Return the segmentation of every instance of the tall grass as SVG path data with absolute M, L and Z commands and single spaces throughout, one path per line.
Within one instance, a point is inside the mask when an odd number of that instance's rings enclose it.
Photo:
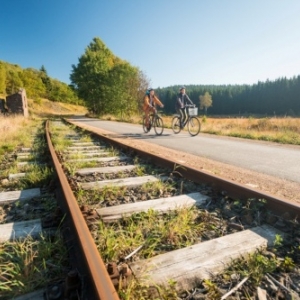
M 46 236 L 41 236 L 39 240 L 34 240 L 29 236 L 24 240 L 13 242 L 0 243 L 0 299 L 11 299 L 16 295 L 24 294 L 45 286 L 48 282 L 60 280 L 64 279 L 66 275 L 68 265 L 66 248 L 64 247 L 63 242 L 58 232 L 55 236 L 50 237 Z
M 224 136 L 231 136 L 235 137 L 274 142 L 285 144 L 300 145 L 300 118 L 282 117 L 255 118 L 251 117 L 247 118 L 243 117 L 231 118 L 217 118 L 205 116 L 198 116 L 201 122 L 201 132 L 206 133 Z M 121 119 L 111 115 L 101 116 L 101 119 L 108 120 L 129 122 L 137 124 L 142 124 L 142 115 L 131 116 Z M 171 128 L 171 121 L 173 116 L 162 115 L 164 122 L 164 126 L 167 128 Z
M 300 118 L 279 118 L 275 117 L 269 118 L 254 118 L 250 117 L 248 118 L 206 118 L 206 122 L 202 126 L 201 132 L 203 132 L 227 136 L 231 136 L 250 139 L 276 142 L 286 144 L 300 145 Z
M 32 136 L 36 131 L 37 124 L 39 121 L 35 119 L 31 118 L 25 118 L 22 116 L 12 116 L 8 117 L 0 117 L 0 156 L 6 153 L 14 150 L 16 146 L 22 145 L 24 147 L 29 147 L 32 143 Z M 26 127 L 26 130 L 23 129 Z

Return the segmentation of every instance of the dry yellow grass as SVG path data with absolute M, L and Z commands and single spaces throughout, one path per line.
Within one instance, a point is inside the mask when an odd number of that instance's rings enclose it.
M 202 132 L 212 133 L 214 134 L 232 136 L 253 139 L 270 141 L 288 144 L 300 145 L 300 118 L 260 118 L 259 119 L 253 118 L 203 118 L 202 123 Z
M 22 116 L 9 116 L 7 117 L 0 117 L 0 133 L 1 131 L 0 140 L 0 155 L 4 154 L 8 151 L 13 151 L 17 145 L 22 145 L 25 147 L 30 145 L 31 135 L 36 129 L 37 120 L 30 118 L 25 118 Z M 23 129 L 26 128 L 26 130 Z
M 199 116 L 201 123 L 201 132 L 219 135 L 230 136 L 259 140 L 271 141 L 280 143 L 289 144 L 300 145 L 300 118 L 293 118 L 289 117 L 283 118 L 274 117 L 270 118 L 216 118 L 203 116 Z M 123 121 L 138 124 L 142 124 L 142 115 L 138 115 L 127 117 L 123 120 L 112 115 L 101 116 L 101 119 L 119 121 Z M 163 116 L 164 124 L 166 128 L 171 128 L 172 116 Z
M 34 115 L 42 117 L 48 116 L 78 114 L 86 114 L 87 112 L 87 108 L 83 106 L 76 105 L 58 102 L 48 101 L 50 100 L 44 99 L 36 100 L 28 99 L 28 104 L 29 114 Z
M 31 144 L 31 135 L 34 134 L 37 128 L 37 124 L 41 122 L 45 117 L 62 116 L 74 114 L 85 114 L 87 111 L 86 107 L 69 104 L 57 102 L 54 102 L 44 99 L 37 101 L 31 100 L 33 99 L 28 99 L 29 118 L 25 118 L 24 116 L 18 115 L 14 115 L 4 116 L 0 113 L 0 155 L 1 155 L 8 151 L 12 151 L 17 145 L 21 145 L 25 147 Z M 6 98 L 4 97 L 0 95 L 0 98 Z

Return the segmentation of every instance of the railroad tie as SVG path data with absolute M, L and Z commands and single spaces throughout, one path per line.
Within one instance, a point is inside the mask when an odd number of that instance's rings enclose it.
M 78 169 L 76 172 L 77 174 L 82 175 L 87 175 L 96 173 L 101 174 L 105 174 L 103 173 L 109 174 L 127 171 L 130 171 L 136 168 L 136 166 L 134 165 L 126 165 L 124 166 L 118 166 L 104 167 L 86 168 Z
M 67 153 L 66 156 L 68 157 L 72 157 L 73 155 L 73 157 L 77 155 L 78 156 L 86 157 L 93 156 L 98 156 L 103 155 L 108 153 L 110 153 L 103 150 L 94 150 L 92 151 L 69 151 L 65 153 Z
M 104 157 L 95 157 L 97 156 L 90 158 L 83 158 L 69 159 L 65 160 L 68 162 L 93 162 L 91 161 L 98 162 L 103 162 L 102 158 Z M 107 152 L 105 153 L 104 153 L 101 155 L 106 155 L 110 153 Z
M 242 231 L 190 246 L 185 248 L 162 254 L 146 260 L 143 260 L 130 264 L 130 266 L 136 277 L 150 284 L 154 282 L 167 285 L 170 279 L 176 281 L 178 290 L 184 289 L 189 290 L 204 279 L 208 279 L 213 275 L 222 272 L 231 261 L 245 255 L 255 252 L 255 250 L 266 247 L 274 242 L 277 234 L 283 235 L 282 233 L 269 225 L 265 225 Z
M 45 291 L 45 289 L 41 289 L 27 294 L 25 295 L 23 295 L 13 298 L 15 300 L 43 300 L 45 299 L 44 295 Z
M 76 151 L 81 150 L 93 150 L 98 149 L 100 150 L 104 148 L 103 146 L 93 145 L 95 146 L 71 146 L 67 147 L 66 151 L 67 150 L 72 150 Z
M 22 149 L 21 147 L 21 151 L 24 152 L 31 152 L 32 150 L 32 148 L 23 147 Z
M 147 183 L 154 182 L 155 182 L 163 178 L 160 178 L 155 176 L 149 175 L 150 176 L 131 177 L 116 179 L 111 180 L 107 180 L 91 182 L 79 183 L 79 185 L 82 189 L 87 190 L 96 189 L 100 189 L 109 186 L 114 186 L 119 187 L 123 186 L 130 187 L 136 187 Z
M 8 203 L 16 201 L 21 201 L 30 199 L 34 197 L 38 197 L 41 195 L 40 188 L 35 188 L 31 189 L 21 190 L 15 191 L 1 192 L 0 195 L 0 202 L 1 204 L 6 203 Z
M 27 159 L 32 157 L 33 155 L 33 153 L 31 152 L 18 152 L 17 155 L 17 159 Z
M 26 173 L 16 173 L 14 174 L 9 174 L 8 179 L 9 180 L 11 181 L 12 180 L 18 179 L 26 176 Z
M 124 216 L 130 216 L 135 213 L 144 212 L 149 211 L 147 210 L 152 209 L 161 213 L 166 213 L 172 210 L 175 210 L 186 207 L 199 206 L 207 201 L 210 197 L 197 192 L 184 195 L 180 195 L 166 198 L 162 198 L 125 204 L 119 205 L 117 206 L 105 207 L 95 210 L 104 222 L 109 222 L 114 221 L 123 217 Z
M 41 163 L 34 161 L 26 161 L 24 162 L 18 162 L 17 165 L 18 167 L 28 165 L 32 165 L 43 166 L 47 165 L 45 163 Z
M 41 234 L 42 230 L 41 221 L 40 219 L 35 219 L 37 220 L 33 220 L 17 222 L 2 224 L 0 226 L 0 242 L 12 241 L 16 240 L 23 239 L 29 236 L 37 238 Z
M 67 149 L 63 151 L 65 153 L 69 155 L 74 154 L 80 154 L 97 153 L 102 153 L 107 150 L 106 148 L 96 149 L 92 148 L 94 149 Z
M 97 142 L 83 142 L 73 141 L 73 146 L 99 146 L 99 143 Z

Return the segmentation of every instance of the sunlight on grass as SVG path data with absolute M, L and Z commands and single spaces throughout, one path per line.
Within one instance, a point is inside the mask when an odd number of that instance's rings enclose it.
M 29 118 L 25 118 L 22 116 L 9 116 L 11 117 L 0 118 L 0 133 L 1 131 L 0 138 L 0 155 L 3 155 L 7 151 L 13 151 L 17 145 L 22 145 L 23 147 L 27 147 L 31 145 L 32 141 L 32 135 L 36 133 L 36 127 L 40 121 L 33 119 Z M 26 131 L 24 131 L 24 127 L 26 127 Z
M 257 118 L 251 117 L 245 117 L 221 118 L 199 115 L 198 117 L 201 123 L 201 132 L 218 135 L 266 141 L 275 142 L 286 144 L 300 145 L 300 118 L 282 117 L 284 118 L 274 117 Z M 129 122 L 136 124 L 142 124 L 142 115 L 129 116 L 122 119 L 111 115 L 100 116 L 102 120 L 107 120 Z M 171 123 L 173 115 L 171 116 L 162 115 L 165 128 L 171 128 Z
M 30 236 L 23 240 L 12 242 L 8 242 L 0 244 L 0 298 L 5 297 L 4 299 L 12 299 L 13 296 L 30 292 L 44 286 L 47 282 L 64 278 L 68 264 L 65 246 L 58 232 L 55 237 L 49 237 L 43 236 L 38 240 L 33 240 Z

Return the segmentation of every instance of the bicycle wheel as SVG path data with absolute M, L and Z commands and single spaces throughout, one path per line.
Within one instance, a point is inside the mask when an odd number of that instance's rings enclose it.
M 146 133 L 150 132 L 149 131 L 146 125 L 146 118 L 144 115 L 142 123 L 143 122 L 142 124 L 144 133 L 145 132 Z
M 192 116 L 192 118 L 191 116 L 188 122 L 188 132 L 189 132 L 191 136 L 196 136 L 200 131 L 200 127 L 201 127 L 199 119 L 196 117 Z
M 172 129 L 175 134 L 177 134 L 181 131 L 180 124 L 180 118 L 178 116 L 174 116 L 172 120 Z
M 163 121 L 161 117 L 157 116 L 155 119 L 153 124 L 154 130 L 157 135 L 161 135 L 163 133 L 164 127 Z

